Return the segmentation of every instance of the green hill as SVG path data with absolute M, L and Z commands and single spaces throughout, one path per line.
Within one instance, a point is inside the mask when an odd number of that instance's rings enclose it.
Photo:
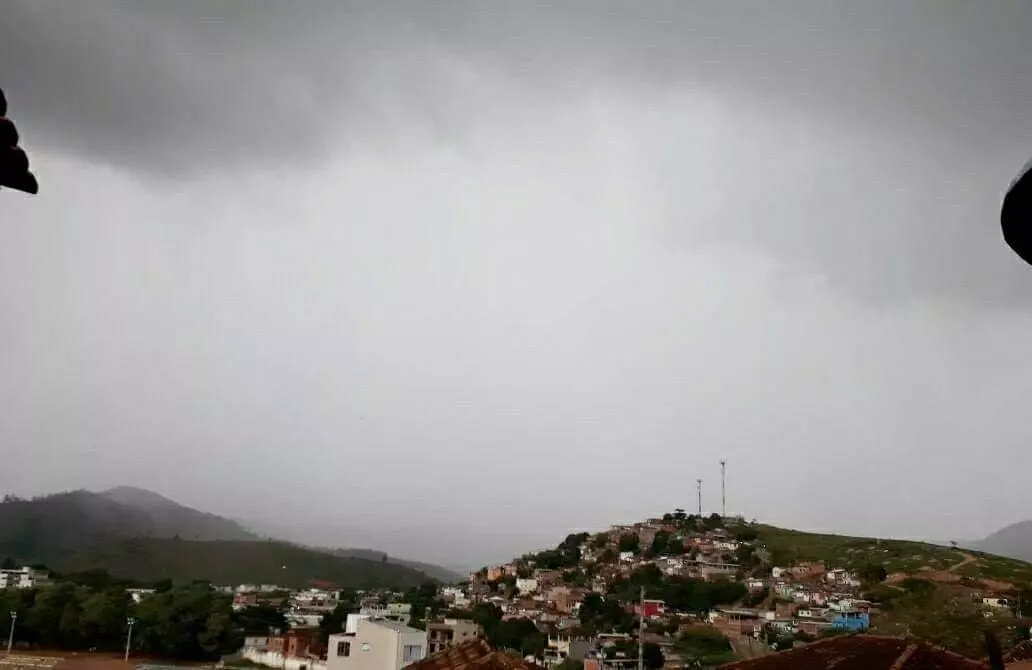
M 101 569 L 120 577 L 142 581 L 170 578 L 177 582 L 203 579 L 220 584 L 264 582 L 303 587 L 313 580 L 333 582 L 342 587 L 407 587 L 427 581 L 431 577 L 409 566 L 361 557 L 339 556 L 286 543 L 259 539 L 236 522 L 180 505 L 158 494 L 126 486 L 102 493 L 75 491 L 28 499 L 7 497 L 0 504 L 0 558 L 7 557 L 20 564 L 42 564 L 60 572 Z
M 404 566 L 359 558 L 340 557 L 286 543 L 271 541 L 194 541 L 160 538 L 136 538 L 112 542 L 82 550 L 56 561 L 51 567 L 62 572 L 73 572 L 102 569 L 117 577 L 139 581 L 152 581 L 168 578 L 178 583 L 196 580 L 208 580 L 215 584 L 268 583 L 294 587 L 308 586 L 314 581 L 324 581 L 348 588 L 406 588 L 427 582 L 430 578 L 425 574 Z

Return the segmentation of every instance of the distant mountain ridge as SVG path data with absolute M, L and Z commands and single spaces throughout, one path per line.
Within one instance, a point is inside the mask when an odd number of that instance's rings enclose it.
M 423 562 L 396 558 L 376 549 L 353 548 L 315 549 L 325 551 L 336 556 L 358 558 L 377 561 L 385 561 L 389 564 L 395 564 L 405 566 L 422 572 L 439 581 L 446 583 L 453 583 L 463 580 L 465 576 L 454 570 L 445 567 Z
M 1026 520 L 1011 524 L 989 535 L 980 541 L 964 543 L 965 546 L 992 554 L 1028 561 L 1032 561 L 1032 520 Z
M 259 536 L 235 521 L 187 507 L 159 494 L 135 487 L 122 486 L 100 492 L 78 490 L 25 499 L 6 496 L 0 504 L 0 555 L 24 564 L 43 564 L 61 572 L 102 569 L 120 577 L 143 581 L 170 578 L 177 580 L 209 579 L 214 581 L 263 582 L 303 587 L 313 581 L 330 581 L 342 587 L 368 588 L 413 586 L 433 578 L 424 571 L 396 562 L 308 548 Z
M 247 530 L 238 522 L 213 514 L 193 509 L 152 491 L 128 486 L 120 486 L 100 492 L 99 495 L 115 502 L 146 513 L 150 519 L 151 530 L 149 534 L 158 537 L 173 537 L 178 536 L 182 539 L 205 541 L 225 540 L 238 541 L 252 541 L 262 539 L 258 535 Z

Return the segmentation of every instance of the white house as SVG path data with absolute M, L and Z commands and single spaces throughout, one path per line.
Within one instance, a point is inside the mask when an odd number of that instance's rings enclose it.
M 515 584 L 517 591 L 522 595 L 527 595 L 535 592 L 538 588 L 538 581 L 534 578 L 518 578 Z
M 327 670 L 398 670 L 425 657 L 427 650 L 427 639 L 425 631 L 412 628 L 395 621 L 353 617 L 349 615 L 345 633 L 329 636 L 327 652 Z

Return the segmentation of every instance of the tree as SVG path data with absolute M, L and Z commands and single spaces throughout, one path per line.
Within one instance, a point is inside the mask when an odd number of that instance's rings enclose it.
M 3 559 L 2 564 L 0 564 L 0 569 L 7 570 L 13 570 L 18 568 L 18 566 L 14 559 L 8 556 Z
M 887 571 L 883 565 L 879 564 L 867 564 L 859 569 L 857 573 L 858 577 L 864 582 L 871 584 L 876 584 L 884 581 L 887 577 Z
M 405 600 L 411 607 L 411 618 L 409 625 L 414 628 L 423 628 L 426 621 L 435 617 L 444 607 L 444 602 L 437 598 L 438 587 L 436 583 L 427 581 L 415 588 L 409 589 L 405 596 Z
M 665 657 L 659 645 L 652 642 L 646 642 L 643 647 L 642 652 L 644 666 L 650 670 L 658 670 L 664 666 L 665 662 Z
M 659 531 L 654 535 L 649 551 L 652 556 L 665 555 L 667 552 L 670 542 L 671 534 L 665 531 Z
M 620 536 L 618 547 L 621 552 L 629 552 L 638 553 L 640 541 L 637 534 L 625 534 Z
M 135 609 L 134 646 L 139 650 L 157 655 L 188 660 L 212 660 L 239 647 L 239 636 L 232 623 L 232 599 L 203 584 L 191 584 L 143 599 Z
M 284 612 L 279 608 L 269 605 L 259 605 L 245 608 L 234 614 L 234 624 L 247 635 L 269 635 L 276 631 L 285 631 L 288 627 L 287 621 Z M 324 615 L 323 619 L 327 619 L 329 615 Z
M 103 650 L 118 650 L 123 644 L 123 628 L 129 612 L 130 599 L 125 590 L 117 587 L 93 592 L 82 602 L 80 620 L 83 639 L 87 640 L 91 646 Z

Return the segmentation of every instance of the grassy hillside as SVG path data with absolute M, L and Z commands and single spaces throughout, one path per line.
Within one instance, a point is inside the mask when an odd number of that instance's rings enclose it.
M 953 570 L 959 575 L 977 580 L 993 580 L 1017 584 L 1032 583 L 1032 564 L 1023 561 L 980 552 L 922 542 L 869 538 L 788 530 L 759 524 L 740 527 L 739 532 L 752 531 L 771 553 L 773 562 L 785 564 L 795 561 L 822 560 L 829 567 L 861 568 L 870 565 L 883 565 L 888 573 L 900 573 L 915 575 Z M 974 560 L 961 564 L 970 555 Z
M 155 538 L 135 538 L 110 543 L 86 549 L 58 560 L 51 567 L 63 572 L 103 569 L 118 577 L 142 581 L 169 578 L 178 583 L 202 579 L 218 584 L 271 583 L 296 587 L 308 586 L 312 581 L 329 581 L 341 587 L 360 588 L 394 587 L 405 588 L 429 581 L 427 575 L 407 567 L 363 559 L 339 557 L 285 543 L 266 541 L 251 542 L 225 541 L 206 542 Z

